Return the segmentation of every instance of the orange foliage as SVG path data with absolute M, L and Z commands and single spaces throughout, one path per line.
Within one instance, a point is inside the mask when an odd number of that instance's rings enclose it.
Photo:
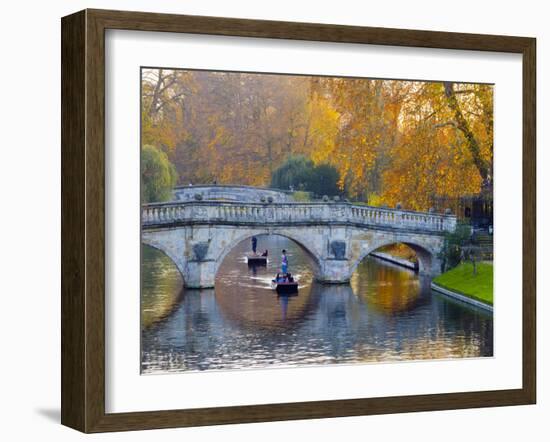
M 340 172 L 340 188 L 350 199 L 393 206 L 398 203 L 409 209 L 428 210 L 432 197 L 454 197 L 477 193 L 492 180 L 493 125 L 493 89 L 491 85 L 454 83 L 446 88 L 443 83 L 429 82 L 195 71 L 144 69 L 142 76 L 142 143 L 162 147 L 176 167 L 182 183 L 211 182 L 267 186 L 275 169 L 290 156 L 298 154 L 311 158 L 315 164 L 330 163 Z

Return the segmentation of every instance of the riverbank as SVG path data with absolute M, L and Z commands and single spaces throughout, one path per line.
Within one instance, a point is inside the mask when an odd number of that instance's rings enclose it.
M 456 298 L 488 309 L 492 311 L 493 301 L 493 264 L 483 262 L 476 264 L 476 273 L 473 272 L 473 265 L 470 263 L 463 263 L 433 279 L 432 284 L 432 288 L 437 291 Z
M 393 263 L 412 270 L 417 270 L 417 264 L 404 258 L 398 257 L 394 255 L 388 253 L 380 252 L 372 252 L 371 255 L 379 259 Z

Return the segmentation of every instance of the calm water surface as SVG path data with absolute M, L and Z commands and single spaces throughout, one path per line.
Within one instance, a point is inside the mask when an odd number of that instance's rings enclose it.
M 294 242 L 278 236 L 259 236 L 258 250 L 268 249 L 272 255 L 267 267 L 248 268 L 245 256 L 250 247 L 249 241 L 240 244 L 226 257 L 218 272 L 215 290 L 185 290 L 179 273 L 168 257 L 147 246 L 143 246 L 142 275 L 142 373 L 152 373 L 303 365 L 492 356 L 493 352 L 493 319 L 490 313 L 449 299 L 430 290 L 430 279 L 422 278 L 406 269 L 369 257 L 360 264 L 349 285 L 321 285 L 313 281 L 314 263 Z M 280 266 L 280 251 L 284 248 L 288 251 L 290 271 L 297 277 L 300 287 L 297 296 L 279 296 L 270 289 L 270 281 Z

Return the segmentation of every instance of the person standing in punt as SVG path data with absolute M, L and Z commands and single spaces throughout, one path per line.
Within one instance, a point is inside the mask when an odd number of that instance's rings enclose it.
M 282 272 L 285 276 L 288 271 L 288 260 L 285 249 L 283 249 L 282 252 Z

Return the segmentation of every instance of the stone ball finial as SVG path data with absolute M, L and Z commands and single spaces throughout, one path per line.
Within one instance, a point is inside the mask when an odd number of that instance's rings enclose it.
M 333 199 L 335 202 L 339 202 L 340 201 L 340 197 L 337 195 L 333 197 Z
M 429 209 L 429 213 L 435 213 L 435 208 L 434 207 L 430 207 Z
M 273 203 L 273 198 L 272 196 L 268 196 L 267 200 L 269 204 L 270 203 Z
M 266 198 L 265 196 L 261 196 L 260 200 L 263 204 L 264 203 L 266 202 Z
M 446 208 L 445 211 L 445 215 L 450 215 L 452 214 L 452 210 L 450 208 Z
M 204 200 L 203 199 L 203 195 L 199 193 L 198 193 L 194 195 L 195 200 L 200 201 Z
M 402 208 L 402 205 L 399 201 L 396 205 L 396 209 L 399 210 L 403 209 Z
M 322 199 L 324 202 L 328 202 L 329 200 L 329 199 L 328 195 L 323 195 Z

